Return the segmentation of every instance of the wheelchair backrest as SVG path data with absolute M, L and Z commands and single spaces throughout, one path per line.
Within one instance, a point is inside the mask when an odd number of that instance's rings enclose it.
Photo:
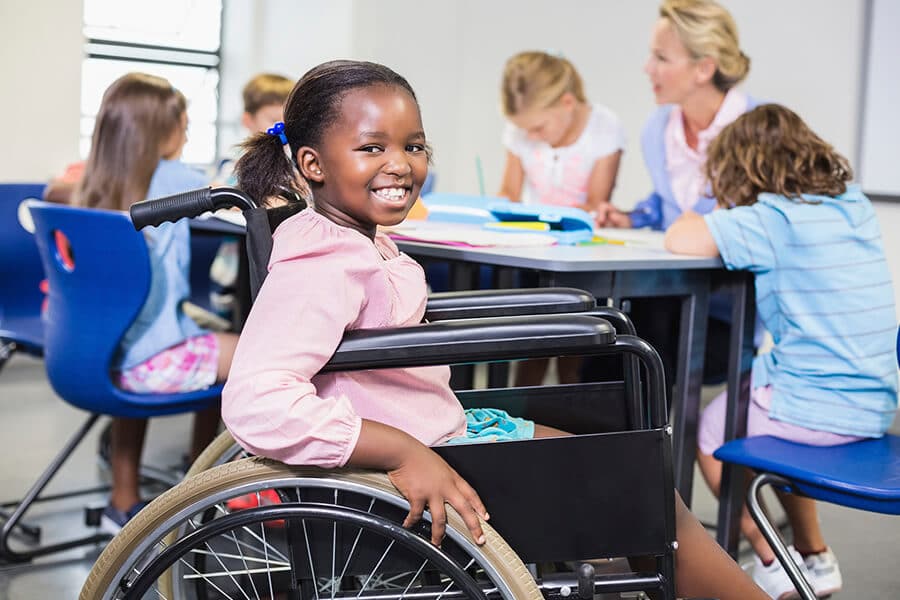
M 250 296 L 251 302 L 254 300 L 268 272 L 268 264 L 272 249 L 272 235 L 276 228 L 285 220 L 306 208 L 306 202 L 293 202 L 283 206 L 270 208 L 260 207 L 243 211 L 247 224 L 246 241 L 249 264 Z

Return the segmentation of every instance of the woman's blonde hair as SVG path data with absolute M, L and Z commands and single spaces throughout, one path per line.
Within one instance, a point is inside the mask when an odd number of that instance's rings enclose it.
M 513 116 L 526 110 L 547 108 L 555 103 L 566 93 L 570 93 L 580 102 L 586 102 L 581 78 L 570 61 L 562 57 L 539 51 L 527 51 L 516 54 L 507 61 L 504 70 L 501 88 L 501 101 L 503 114 L 507 117 Z
M 665 0 L 660 7 L 659 14 L 673 25 L 679 38 L 691 56 L 696 60 L 706 57 L 712 58 L 716 65 L 716 70 L 712 82 L 721 92 L 726 92 L 744 79 L 749 71 L 750 59 L 740 49 L 738 31 L 734 20 L 730 13 L 716 2 L 711 0 Z
M 796 113 L 781 105 L 765 103 L 744 114 L 721 131 L 709 146 L 705 168 L 713 194 L 720 206 L 726 207 L 755 204 L 760 193 L 769 192 L 802 201 L 801 194 L 821 195 L 835 197 L 846 192 L 846 183 L 852 179 L 852 171 L 848 161 L 811 130 Z
M 146 198 L 152 176 L 162 156 L 162 146 L 176 131 L 186 110 L 186 98 L 164 78 L 141 73 L 129 73 L 116 80 L 105 91 L 94 126 L 91 149 L 85 168 L 85 173 L 74 198 L 76 205 L 125 211 L 134 203 Z

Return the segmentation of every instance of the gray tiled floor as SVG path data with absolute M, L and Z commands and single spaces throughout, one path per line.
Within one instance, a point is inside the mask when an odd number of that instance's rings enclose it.
M 55 398 L 46 379 L 42 362 L 25 357 L 14 357 L 0 374 L 0 434 L 7 450 L 0 454 L 0 501 L 20 496 L 85 415 Z M 900 519 L 822 505 L 821 514 L 827 538 L 839 557 L 845 580 L 845 590 L 834 599 L 900 598 L 900 572 L 894 571 L 895 554 L 900 546 Z M 74 599 L 98 553 L 98 549 L 82 548 L 40 559 L 29 565 L 0 565 L 0 600 Z M 188 417 L 170 417 L 154 421 L 148 435 L 146 457 L 149 463 L 159 465 L 175 464 L 184 450 L 181 441 L 188 439 Z M 42 525 L 49 539 L 77 535 L 87 530 L 82 524 L 84 503 L 88 501 L 103 501 L 101 494 L 36 508 L 32 520 Z M 103 482 L 106 473 L 96 464 L 96 435 L 95 431 L 65 467 L 51 490 L 63 490 Z M 694 510 L 704 522 L 714 521 L 716 505 L 697 477 Z

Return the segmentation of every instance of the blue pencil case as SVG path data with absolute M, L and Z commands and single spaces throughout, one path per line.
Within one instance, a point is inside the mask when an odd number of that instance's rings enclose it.
M 554 236 L 559 244 L 572 245 L 592 239 L 593 235 L 594 220 L 587 212 L 577 208 L 550 205 L 524 204 L 502 200 L 488 204 L 488 210 L 500 222 L 508 221 L 517 222 L 539 222 L 547 224 L 550 230 L 544 233 Z
M 524 204 L 507 200 L 505 198 L 442 193 L 433 193 L 422 197 L 422 201 L 428 210 L 428 221 L 452 222 L 484 225 L 492 223 L 513 222 L 540 222 L 548 225 L 550 229 L 542 233 L 555 237 L 558 244 L 571 245 L 592 239 L 593 234 L 594 220 L 587 212 L 577 208 L 550 205 Z M 534 234 L 534 230 L 509 228 L 503 230 L 511 233 L 518 232 Z

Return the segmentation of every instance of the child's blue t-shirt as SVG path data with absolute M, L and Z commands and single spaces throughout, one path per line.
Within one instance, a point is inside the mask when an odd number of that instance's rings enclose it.
M 770 415 L 776 419 L 813 429 L 860 436 L 880 436 L 886 431 L 896 413 L 898 381 L 895 341 L 897 330 L 892 283 L 885 256 L 879 226 L 872 205 L 856 185 L 849 186 L 845 194 L 835 197 L 803 195 L 805 203 L 770 193 L 760 194 L 754 205 L 714 211 L 704 217 L 727 268 L 754 272 L 758 315 L 774 338 L 775 348 L 753 360 L 752 386 L 774 386 Z
M 152 278 L 148 296 L 140 312 L 120 343 L 119 355 L 113 366 L 118 369 L 126 369 L 136 366 L 166 349 L 183 342 L 187 338 L 207 333 L 184 313 L 180 304 L 190 296 L 189 270 L 190 266 L 190 228 L 187 220 L 183 219 L 175 223 L 165 223 L 155 227 L 146 228 L 144 232 L 148 247 Z M 148 191 L 148 198 L 162 197 L 206 186 L 208 181 L 202 174 L 179 161 L 162 160 L 153 174 Z

